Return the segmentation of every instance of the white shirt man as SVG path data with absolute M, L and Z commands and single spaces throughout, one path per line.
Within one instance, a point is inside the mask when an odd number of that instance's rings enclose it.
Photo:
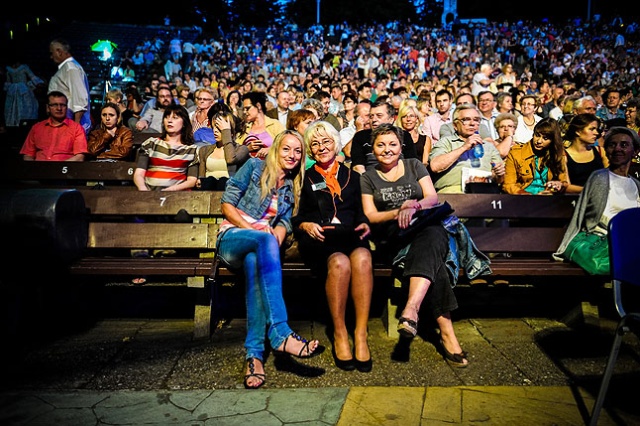
M 472 81 L 472 94 L 477 97 L 480 92 L 484 90 L 488 90 L 490 85 L 494 82 L 494 79 L 490 78 L 492 68 L 490 64 L 484 63 L 486 64 L 482 64 L 479 72 L 474 74 Z
M 67 116 L 82 125 L 87 134 L 91 128 L 90 97 L 90 92 L 88 78 L 83 68 L 73 57 L 70 51 L 70 47 L 67 42 L 61 39 L 56 39 L 50 43 L 49 47 L 52 60 L 59 66 L 57 71 L 50 80 L 48 86 L 48 92 L 58 91 L 63 93 L 67 97 L 68 101 Z

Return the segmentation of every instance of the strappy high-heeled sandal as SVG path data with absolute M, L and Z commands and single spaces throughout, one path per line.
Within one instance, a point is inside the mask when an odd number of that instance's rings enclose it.
M 263 361 L 257 359 L 257 358 L 252 357 L 247 359 L 247 365 L 249 369 L 250 374 L 245 374 L 243 382 L 245 389 L 257 389 L 264 385 L 266 381 L 266 375 L 263 373 L 255 373 L 255 361 L 257 360 L 261 362 Z M 261 381 L 257 385 L 251 386 L 247 383 L 250 378 L 256 378 Z
M 286 353 L 299 358 L 311 358 L 316 356 L 324 352 L 325 348 L 323 345 L 318 344 L 314 350 L 311 350 L 309 345 L 313 341 L 309 341 L 300 336 L 295 333 L 291 333 L 285 340 L 282 346 L 282 350 L 276 350 L 276 352 L 282 353 Z M 298 353 L 293 353 L 286 350 L 286 346 L 290 338 L 300 341 L 304 344 Z

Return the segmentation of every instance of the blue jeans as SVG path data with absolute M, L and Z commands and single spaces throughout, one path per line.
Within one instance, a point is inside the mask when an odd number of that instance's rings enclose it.
M 287 323 L 288 317 L 282 293 L 282 273 L 280 259 L 280 249 L 275 237 L 267 232 L 240 228 L 230 228 L 220 235 L 217 242 L 218 257 L 231 269 L 243 269 L 245 275 L 246 287 L 247 334 L 245 342 L 246 359 L 253 357 L 263 360 L 265 348 L 265 330 L 272 348 L 277 349 L 293 331 Z

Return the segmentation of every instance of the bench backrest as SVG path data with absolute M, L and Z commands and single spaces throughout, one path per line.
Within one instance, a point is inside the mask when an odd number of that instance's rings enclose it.
M 220 192 L 206 191 L 163 192 L 159 191 L 142 192 L 134 191 L 81 189 L 89 213 L 88 249 L 119 249 L 123 248 L 140 249 L 192 249 L 203 254 L 215 249 L 216 236 L 221 219 Z
M 4 185 L 19 186 L 66 187 L 76 187 L 93 185 L 99 182 L 104 185 L 129 186 L 135 189 L 133 182 L 133 175 L 135 168 L 135 162 L 113 161 L 89 161 L 81 162 L 59 161 L 30 161 L 14 160 L 1 163 L 0 176 Z
M 102 190 L 81 189 L 86 205 L 90 212 L 90 247 L 138 247 L 179 248 L 214 247 L 217 225 L 222 219 L 220 199 L 222 191 L 146 192 L 114 190 Z M 478 249 L 488 253 L 526 253 L 548 256 L 557 249 L 572 215 L 577 196 L 564 195 L 550 196 L 522 196 L 503 194 L 440 194 L 440 200 L 450 202 L 457 216 L 463 219 Z M 181 211 L 189 215 L 190 223 L 172 223 L 173 217 Z
M 573 213 L 578 196 L 572 195 L 536 196 L 500 194 L 439 194 L 440 202 L 449 201 L 458 217 L 467 219 L 466 225 L 476 245 L 481 251 L 489 253 L 528 253 L 548 256 L 558 248 Z
M 72 187 L 81 189 L 91 213 L 91 230 L 93 247 L 137 247 L 143 244 L 176 248 L 197 246 L 203 244 L 212 245 L 211 234 L 214 229 L 207 225 L 201 226 L 196 223 L 219 220 L 222 216 L 219 202 L 221 193 L 210 191 L 164 192 L 137 192 L 133 183 L 134 162 L 104 161 L 76 162 L 27 162 L 21 161 L 6 161 L 0 169 L 3 185 L 13 186 L 31 184 L 47 187 Z M 528 253 L 547 256 L 556 250 L 573 213 L 577 195 L 536 196 L 500 194 L 439 194 L 440 201 L 448 201 L 453 207 L 457 216 L 466 220 L 466 225 L 479 249 L 489 253 L 495 252 Z M 146 217 L 174 215 L 181 209 L 186 210 L 196 224 L 174 223 L 174 227 L 159 226 L 167 220 L 147 220 L 139 231 L 132 219 L 141 215 Z M 100 183 L 107 187 L 107 191 L 88 190 L 87 185 Z M 167 235 L 166 229 L 176 229 Z M 183 232 L 185 237 L 178 238 Z

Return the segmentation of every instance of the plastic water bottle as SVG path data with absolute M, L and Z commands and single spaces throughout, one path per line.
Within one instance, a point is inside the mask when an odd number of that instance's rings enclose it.
M 481 158 L 483 157 L 484 153 L 484 148 L 482 143 L 479 143 L 474 146 L 471 152 L 471 163 L 472 167 L 480 167 L 481 163 Z
M 473 149 L 473 153 L 475 158 L 482 158 L 484 154 L 484 150 L 483 143 L 478 143 L 480 144 L 476 144 Z

